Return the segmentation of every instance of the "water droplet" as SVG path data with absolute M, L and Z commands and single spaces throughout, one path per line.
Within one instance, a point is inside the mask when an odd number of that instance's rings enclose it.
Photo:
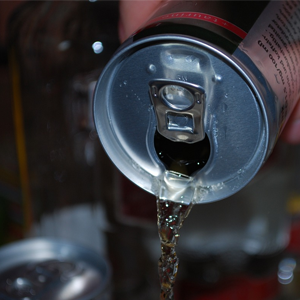
M 151 74 L 157 73 L 156 72 L 156 66 L 153 64 L 149 64 L 147 68 L 147 72 Z
M 92 44 L 92 48 L 95 54 L 100 54 L 103 50 L 104 48 L 102 42 L 98 41 L 97 41 Z
M 240 179 L 242 178 L 244 174 L 244 170 L 243 169 L 239 169 L 237 172 L 237 178 Z
M 216 138 L 218 135 L 218 128 L 213 128 L 213 134 Z
M 228 107 L 229 106 L 225 103 L 223 103 L 222 106 L 222 112 L 225 113 L 227 111 Z
M 167 55 L 167 60 L 171 62 L 173 61 L 173 56 L 171 55 Z
M 123 84 L 126 85 L 127 85 L 127 80 L 124 80 Z
M 218 74 L 216 74 L 212 77 L 212 81 L 216 83 L 218 83 L 222 81 L 222 76 Z

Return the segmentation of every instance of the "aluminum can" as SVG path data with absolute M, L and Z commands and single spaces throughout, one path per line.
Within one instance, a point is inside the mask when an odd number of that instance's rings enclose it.
M 41 238 L 34 238 L 21 241 L 6 245 L 0 249 L 0 298 L 7 300 L 57 300 L 61 299 L 66 300 L 109 300 L 109 295 L 110 267 L 106 261 L 95 252 L 76 244 L 70 243 L 62 240 L 58 240 Z
M 131 180 L 144 189 L 162 198 L 184 202 L 210 202 L 225 198 L 235 193 L 249 183 L 267 159 L 300 95 L 300 3 L 296 1 L 166 1 L 142 27 L 128 39 L 114 55 L 99 78 L 94 95 L 94 119 L 101 142 L 115 165 Z

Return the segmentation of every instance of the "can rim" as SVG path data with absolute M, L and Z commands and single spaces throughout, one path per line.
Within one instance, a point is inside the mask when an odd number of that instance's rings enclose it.
M 111 279 L 112 273 L 110 264 L 99 254 L 93 250 L 78 243 L 69 241 L 63 239 L 49 238 L 29 238 L 18 241 L 5 245 L 0 248 L 0 258 L 1 264 L 0 273 L 4 272 L 10 268 L 16 267 L 20 265 L 32 262 L 41 262 L 45 260 L 52 259 L 70 260 L 70 261 L 82 258 L 84 255 L 84 262 L 88 263 L 88 265 L 93 266 L 98 270 L 102 270 L 101 277 L 101 283 L 94 292 L 90 292 L 87 299 L 92 298 L 104 292 L 107 288 Z

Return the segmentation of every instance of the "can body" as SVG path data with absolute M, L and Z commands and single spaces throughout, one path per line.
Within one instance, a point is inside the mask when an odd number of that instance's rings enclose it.
M 145 25 L 122 46 L 107 66 L 100 78 L 95 91 L 94 106 L 95 123 L 101 141 L 112 160 L 123 173 L 136 184 L 160 197 L 185 202 L 210 202 L 230 196 L 239 190 L 251 180 L 266 160 L 300 95 L 300 47 L 300 5 L 295 1 L 248 2 L 228 1 L 169 1 L 162 5 Z
M 0 271 L 0 295 L 2 299 L 45 299 L 94 300 L 98 299 L 109 300 L 109 294 L 110 268 L 106 261 L 95 252 L 76 244 L 71 243 L 59 240 L 41 238 L 39 239 L 30 239 L 10 244 L 1 248 L 0 251 L 1 266 Z

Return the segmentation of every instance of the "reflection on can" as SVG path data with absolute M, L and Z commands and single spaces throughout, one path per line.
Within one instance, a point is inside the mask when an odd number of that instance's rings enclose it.
M 0 272 L 0 299 L 11 300 L 61 300 L 109 300 L 109 295 L 110 267 L 106 261 L 95 252 L 79 245 L 60 240 L 44 239 L 29 239 L 4 246 L 0 251 L 0 259 L 1 263 Z

